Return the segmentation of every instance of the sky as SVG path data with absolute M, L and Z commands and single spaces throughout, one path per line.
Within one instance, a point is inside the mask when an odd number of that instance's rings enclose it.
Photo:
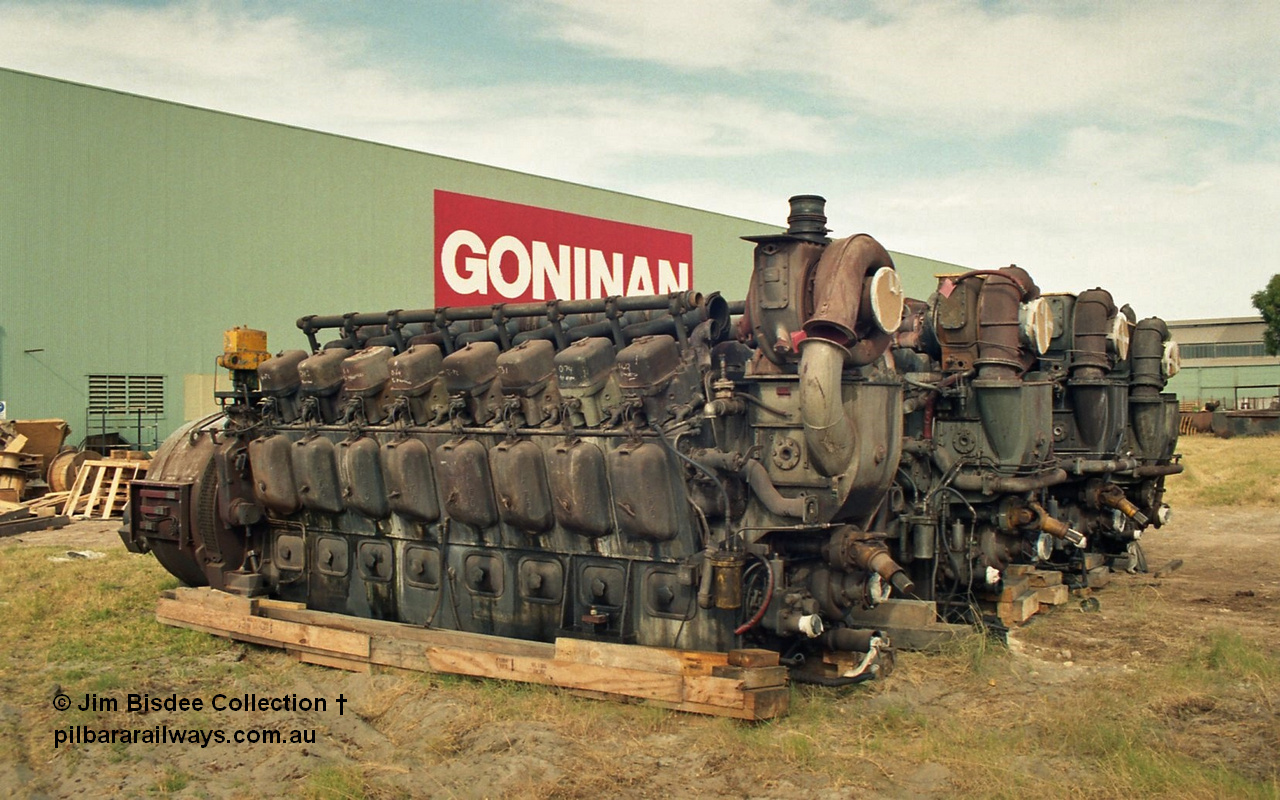
M 1249 299 L 1280 267 L 1280 2 L 910 2 L 836 2 L 832 0 L 475 0 L 468 2 L 340 0 L 205 2 L 0 2 L 0 66 L 433 153 L 782 225 L 793 193 L 825 195 L 833 237 L 868 232 L 891 249 L 981 269 L 1016 263 L 1032 273 L 1044 291 L 1079 291 L 1101 285 L 1145 315 L 1177 319 L 1255 314 Z

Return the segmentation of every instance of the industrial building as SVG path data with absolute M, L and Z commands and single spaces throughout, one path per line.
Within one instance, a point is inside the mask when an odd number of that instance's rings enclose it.
M 1267 355 L 1263 341 L 1265 324 L 1261 317 L 1239 317 L 1235 318 L 1197 319 L 1168 322 L 1168 327 L 1180 350 L 1182 370 L 1169 381 L 1168 390 L 1178 394 L 1185 407 L 1201 408 L 1207 404 L 1226 410 L 1254 411 L 1280 407 L 1280 356 Z
M 742 298 L 750 274 L 752 246 L 740 236 L 777 232 L 785 221 L 787 197 L 778 198 L 778 218 L 767 224 L 434 155 L 0 69 L 0 273 L 5 277 L 0 309 L 0 396 L 10 418 L 61 417 L 78 430 L 71 436 L 114 434 L 145 448 L 210 407 L 223 331 L 237 324 L 266 330 L 271 350 L 305 346 L 293 322 L 302 315 L 436 307 L 440 287 L 484 305 L 518 296 L 536 298 L 560 284 L 574 290 L 664 291 L 690 279 L 697 290 Z M 556 225 L 584 241 L 556 243 L 535 234 L 436 240 L 445 215 L 479 214 L 489 221 L 498 212 L 509 213 L 511 225 Z M 908 295 L 927 296 L 936 273 L 956 271 L 955 265 L 894 253 Z M 622 273 L 591 237 L 616 237 L 676 249 L 675 256 L 635 254 Z M 524 269 L 509 280 L 483 268 L 479 245 L 512 257 Z M 452 282 L 441 282 L 436 255 L 454 257 Z M 483 237 L 483 219 L 463 231 Z

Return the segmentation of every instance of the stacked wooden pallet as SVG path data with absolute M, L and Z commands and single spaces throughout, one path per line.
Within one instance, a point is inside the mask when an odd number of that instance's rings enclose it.
M 66 497 L 61 513 L 74 519 L 97 518 L 105 519 L 115 516 L 120 516 L 128 497 L 128 487 L 131 481 L 145 477 L 150 461 L 140 458 L 126 457 L 86 461 L 79 469 L 75 482 Z M 118 451 L 123 453 L 132 451 Z
M 307 663 L 365 672 L 374 664 L 426 672 L 439 672 L 554 686 L 595 698 L 649 703 L 681 711 L 751 720 L 781 717 L 789 710 L 788 674 L 773 651 L 743 650 L 720 653 L 669 649 L 562 638 L 552 644 L 441 630 L 308 610 L 301 604 L 232 595 L 208 589 L 179 589 L 163 593 L 157 607 L 157 621 L 248 642 L 282 648 Z
M 1062 572 L 1051 570 L 1041 570 L 1029 565 L 1011 565 L 1005 572 L 998 590 L 980 596 L 989 610 L 993 611 L 1003 624 L 1010 627 L 1023 624 L 1041 610 L 1042 606 L 1054 606 L 1068 602 L 1070 592 Z
M 22 503 L 34 516 L 42 517 L 56 515 L 60 513 L 70 493 L 69 491 L 61 491 L 57 492 L 49 492 L 37 498 Z

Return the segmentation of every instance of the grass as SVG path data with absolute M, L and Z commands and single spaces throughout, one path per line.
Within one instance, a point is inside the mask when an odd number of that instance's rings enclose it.
M 1189 654 L 1179 673 L 1189 679 L 1199 678 L 1207 683 L 1219 683 L 1223 681 L 1241 681 L 1264 686 L 1277 686 L 1280 682 L 1280 657 L 1260 645 L 1231 630 L 1219 629 L 1208 632 L 1201 644 Z
M 1217 754 L 1196 751 L 1194 727 L 1216 720 L 1246 701 L 1267 701 L 1266 691 L 1280 680 L 1280 662 L 1264 646 L 1229 630 L 1184 633 L 1183 658 L 1138 673 L 1062 681 L 1039 689 L 1022 661 L 986 636 L 972 636 L 940 654 L 901 653 L 891 680 L 844 691 L 794 685 L 789 717 L 758 724 L 686 716 L 651 707 L 605 703 L 511 682 L 384 672 L 357 706 L 361 717 L 413 760 L 410 778 L 403 768 L 357 758 L 325 759 L 296 778 L 292 793 L 318 800 L 402 796 L 418 789 L 438 796 L 469 796 L 474 787 L 445 776 L 460 765 L 529 751 L 563 770 L 560 774 L 524 773 L 499 793 L 535 797 L 590 797 L 623 794 L 631 787 L 663 792 L 661 771 L 702 775 L 720 795 L 764 791 L 880 790 L 929 778 L 920 794 L 1003 797 L 1030 795 L 1276 797 L 1276 777 Z M 0 563 L 0 578 L 9 582 L 7 625 L 0 628 L 0 645 L 9 650 L 0 677 L 38 708 L 52 680 L 69 692 L 132 690 L 159 666 L 177 681 L 208 686 L 231 681 L 279 681 L 285 676 L 335 680 L 334 673 L 290 662 L 281 654 L 250 649 L 252 676 L 210 657 L 241 645 L 156 624 L 151 616 L 157 591 L 173 584 L 153 563 L 119 553 L 91 562 L 49 562 L 52 551 L 27 550 Z M 148 794 L 168 797 L 197 785 L 190 768 L 164 767 Z
M 1221 438 L 1205 435 L 1180 437 L 1177 450 L 1183 455 L 1184 472 L 1166 479 L 1167 501 L 1176 509 L 1180 506 L 1247 506 L 1280 507 L 1280 436 Z
M 165 797 L 183 791 L 189 784 L 192 776 L 171 767 L 165 767 L 157 780 L 154 794 Z
M 307 800 L 363 800 L 368 797 L 365 780 L 359 769 L 353 766 L 326 766 L 312 773 L 301 790 L 300 795 Z

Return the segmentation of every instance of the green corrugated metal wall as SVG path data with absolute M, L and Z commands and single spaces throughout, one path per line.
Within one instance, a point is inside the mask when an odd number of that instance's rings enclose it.
M 1274 397 L 1280 387 L 1280 367 L 1272 365 L 1257 365 L 1253 366 L 1199 366 L 1185 367 L 1169 381 L 1167 391 L 1176 392 L 1181 400 L 1195 401 L 1199 404 L 1216 399 L 1224 404 L 1224 408 L 1233 408 L 1237 394 L 1236 387 L 1257 386 L 1265 388 L 1248 389 L 1240 388 L 1238 397 Z
M 159 424 L 161 437 L 183 421 L 183 376 L 214 373 L 223 330 L 237 324 L 265 329 L 273 350 L 303 345 L 292 321 L 305 314 L 432 306 L 433 190 L 442 189 L 692 233 L 696 287 L 740 298 L 745 292 L 752 248 L 737 237 L 776 229 L 759 223 L 455 160 L 0 69 L 0 398 L 8 402 L 10 418 L 64 417 L 83 435 L 87 374 L 114 373 L 166 375 L 166 415 Z M 926 297 L 935 271 L 956 269 L 936 261 L 895 255 L 910 294 Z M 779 198 L 779 224 L 786 213 L 786 198 Z

